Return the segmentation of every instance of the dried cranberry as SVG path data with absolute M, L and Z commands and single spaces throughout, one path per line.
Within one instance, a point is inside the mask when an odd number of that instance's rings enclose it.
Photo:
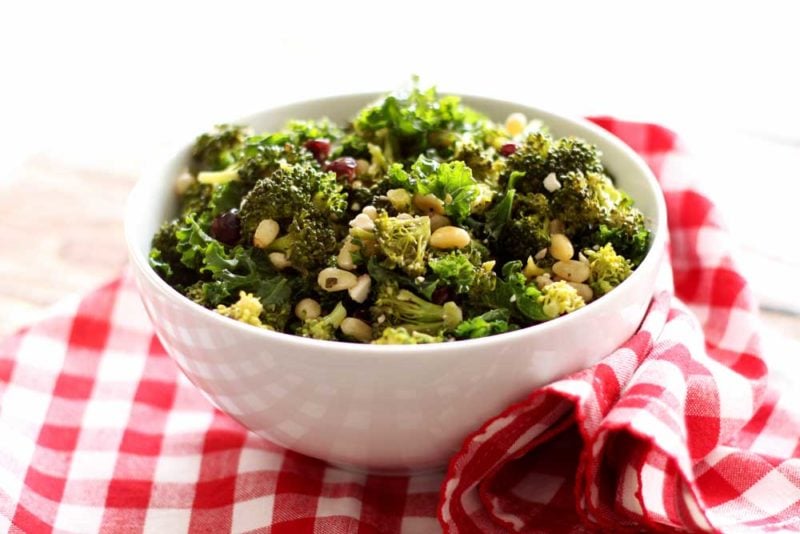
M 357 163 L 354 158 L 345 156 L 337 159 L 327 164 L 325 168 L 326 171 L 332 171 L 336 174 L 338 178 L 344 178 L 351 182 L 355 177 Z
M 452 290 L 448 287 L 439 287 L 434 290 L 431 296 L 431 302 L 438 305 L 444 304 L 444 303 L 453 299 Z
M 315 159 L 321 164 L 326 160 L 330 152 L 331 146 L 329 139 L 319 138 L 309 140 L 304 143 L 304 147 L 311 152 Z
M 506 157 L 510 156 L 515 153 L 517 148 L 517 144 L 512 142 L 513 143 L 506 143 L 501 146 L 500 151 L 501 155 Z
M 210 232 L 212 237 L 223 243 L 231 246 L 235 245 L 239 242 L 241 235 L 241 222 L 238 214 L 238 210 L 234 208 L 216 217 L 212 222 Z

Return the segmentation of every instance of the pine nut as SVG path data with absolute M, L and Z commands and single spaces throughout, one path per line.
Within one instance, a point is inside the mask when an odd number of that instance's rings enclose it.
M 400 213 L 395 217 L 399 220 L 409 220 L 414 218 L 415 217 L 408 213 Z
M 361 211 L 369 217 L 370 219 L 374 220 L 377 218 L 378 212 L 377 214 L 377 210 L 373 205 L 369 205 L 364 207 Z
M 514 112 L 508 116 L 505 122 L 505 127 L 509 134 L 513 136 L 517 136 L 523 132 L 527 123 L 527 119 L 524 114 L 518 112 Z
M 291 262 L 287 258 L 285 254 L 281 252 L 273 252 L 268 254 L 268 258 L 275 268 L 279 270 L 282 270 L 291 266 Z
M 545 270 L 539 267 L 535 262 L 532 257 L 529 256 L 526 265 L 522 271 L 526 278 L 530 279 L 545 273 Z
M 364 159 L 356 159 L 356 175 L 361 176 L 365 175 L 369 172 L 370 163 Z
M 413 202 L 416 208 L 426 215 L 438 214 L 442 215 L 445 213 L 444 204 L 441 200 L 431 193 L 424 195 L 416 193 L 413 198 Z
M 450 249 L 455 248 L 460 249 L 465 247 L 470 244 L 471 239 L 469 235 L 464 229 L 453 226 L 443 226 L 432 233 L 430 240 L 430 245 L 435 248 L 440 249 Z
M 442 227 L 451 225 L 451 222 L 449 218 L 443 215 L 438 214 L 430 215 L 430 221 L 431 231 L 433 232 Z
M 355 286 L 357 282 L 357 277 L 352 273 L 338 268 L 328 267 L 319 272 L 318 279 L 318 283 L 320 287 L 326 291 L 331 292 L 341 291 L 349 289 Z
M 593 298 L 593 292 L 590 286 L 584 283 L 566 282 L 571 286 L 575 288 L 578 293 L 583 299 L 586 303 L 590 302 Z
M 561 185 L 556 176 L 556 174 L 551 172 L 546 177 L 543 181 L 543 185 L 546 190 L 550 192 L 553 192 L 561 188 Z
M 258 248 L 266 248 L 274 241 L 278 234 L 280 229 L 278 223 L 272 219 L 264 219 L 258 224 L 253 237 L 253 245 Z
M 367 214 L 363 213 L 359 213 L 349 223 L 351 227 L 356 227 L 360 228 L 364 230 L 370 231 L 374 230 L 375 226 L 373 220 Z
M 541 249 L 534 255 L 534 259 L 538 261 L 544 259 L 547 254 L 548 250 L 546 247 Z
M 175 190 L 178 195 L 183 195 L 188 189 L 191 185 L 195 183 L 195 178 L 188 172 L 184 172 L 176 178 L 175 186 Z
M 565 280 L 569 282 L 581 283 L 586 281 L 590 275 L 590 267 L 586 264 L 576 260 L 569 260 L 565 261 L 557 261 L 552 267 L 553 272 Z
M 352 270 L 356 267 L 352 257 L 352 252 L 358 251 L 358 247 L 352 242 L 352 237 L 348 235 L 343 244 L 337 257 L 337 264 L 341 269 Z
M 386 192 L 386 197 L 395 209 L 399 212 L 407 212 L 411 205 L 411 196 L 409 192 L 401 188 L 396 189 L 391 189 Z
M 341 323 L 340 328 L 343 334 L 364 343 L 371 341 L 372 337 L 372 329 L 369 324 L 357 318 L 347 317 Z
M 299 319 L 304 320 L 314 319 L 321 315 L 321 308 L 319 303 L 315 300 L 311 298 L 304 298 L 297 303 L 294 309 L 295 316 Z
M 551 235 L 550 253 L 556 260 L 566 261 L 571 259 L 574 253 L 573 247 L 568 237 L 561 233 L 556 233 Z
M 371 278 L 369 274 L 364 274 L 358 277 L 356 285 L 349 289 L 348 290 L 349 295 L 354 302 L 361 303 L 365 302 L 369 294 L 371 287 Z

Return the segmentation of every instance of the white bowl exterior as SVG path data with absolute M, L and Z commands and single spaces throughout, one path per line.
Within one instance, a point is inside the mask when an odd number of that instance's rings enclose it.
M 185 299 L 161 280 L 146 262 L 152 234 L 174 211 L 173 179 L 186 164 L 188 146 L 158 163 L 158 167 L 144 175 L 129 199 L 126 233 L 135 277 L 147 311 L 165 348 L 187 376 L 215 405 L 264 438 L 310 456 L 371 471 L 396 472 L 430 469 L 444 465 L 465 437 L 490 417 L 545 384 L 595 363 L 630 337 L 641 322 L 652 295 L 664 251 L 666 228 L 664 201 L 648 168 L 629 148 L 599 128 L 584 121 L 563 118 L 527 106 L 467 96 L 464 101 L 498 121 L 514 110 L 545 121 L 555 135 L 578 135 L 599 146 L 604 153 L 604 164 L 652 222 L 655 239 L 647 258 L 624 284 L 585 308 L 554 321 L 509 334 L 453 343 L 407 347 L 381 347 L 317 341 L 259 330 L 222 317 Z M 349 95 L 290 105 L 241 120 L 258 131 L 279 129 L 288 119 L 328 117 L 342 123 L 377 95 Z

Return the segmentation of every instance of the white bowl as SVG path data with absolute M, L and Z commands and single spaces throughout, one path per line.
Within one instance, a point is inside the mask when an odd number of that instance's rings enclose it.
M 667 228 L 664 201 L 654 177 L 644 162 L 620 140 L 587 121 L 567 118 L 521 104 L 464 95 L 464 103 L 499 121 L 515 111 L 544 121 L 555 136 L 578 135 L 601 148 L 605 166 L 650 220 L 654 238 L 648 255 L 631 277 L 608 295 L 571 314 L 543 324 L 488 338 L 418 346 L 377 346 L 315 340 L 262 330 L 227 319 L 186 299 L 168 285 L 149 267 L 147 259 L 152 235 L 175 211 L 174 178 L 185 168 L 192 140 L 187 139 L 183 147 L 158 160 L 141 178 L 130 197 L 124 226 L 133 270 L 143 301 L 162 344 L 184 373 L 218 407 L 260 436 L 293 450 L 337 464 L 377 472 L 404 472 L 443 467 L 469 433 L 514 401 L 520 400 L 538 387 L 595 363 L 634 333 L 642 319 L 652 295 L 664 253 Z M 267 110 L 234 122 L 252 126 L 257 131 L 278 130 L 289 120 L 328 117 L 342 125 L 379 94 L 360 94 L 323 98 Z

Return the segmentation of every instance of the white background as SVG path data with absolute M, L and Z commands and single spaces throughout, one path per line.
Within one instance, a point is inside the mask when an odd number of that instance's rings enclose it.
M 702 157 L 692 171 L 719 204 L 744 248 L 743 260 L 764 300 L 774 306 L 797 307 L 800 291 L 794 287 L 800 258 L 795 217 L 800 179 L 800 76 L 800 12 L 793 2 L 467 2 L 221 2 L 210 5 L 194 2 L 5 2 L 0 9 L 0 184 L 19 175 L 16 169 L 32 155 L 40 154 L 87 167 L 136 173 L 153 149 L 176 136 L 193 135 L 216 122 L 286 101 L 334 93 L 394 88 L 414 73 L 446 90 L 504 97 L 571 114 L 612 114 L 624 118 L 658 121 L 678 129 Z M 779 276 L 768 257 L 783 259 Z

